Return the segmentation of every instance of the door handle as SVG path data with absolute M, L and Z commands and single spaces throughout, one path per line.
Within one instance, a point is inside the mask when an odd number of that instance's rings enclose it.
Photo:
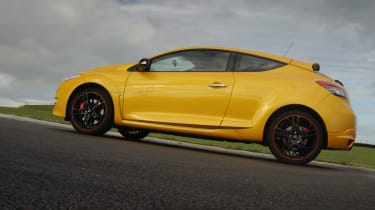
M 224 88 L 229 87 L 225 84 L 219 83 L 211 83 L 213 84 L 209 84 L 208 86 L 214 88 Z

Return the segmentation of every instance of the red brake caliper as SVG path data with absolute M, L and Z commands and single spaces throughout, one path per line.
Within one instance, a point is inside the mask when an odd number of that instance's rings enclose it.
M 84 110 L 85 106 L 84 102 L 81 102 L 79 109 L 80 111 Z
M 301 131 L 306 133 L 309 132 L 309 129 L 305 127 L 302 126 L 300 127 Z

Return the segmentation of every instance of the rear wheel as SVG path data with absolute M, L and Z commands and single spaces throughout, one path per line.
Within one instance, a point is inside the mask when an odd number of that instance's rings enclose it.
M 141 139 L 149 135 L 150 132 L 146 130 L 135 128 L 125 127 L 119 126 L 118 129 L 121 135 L 125 137 L 126 139 L 137 140 Z
M 113 123 L 113 107 L 112 102 L 110 98 L 106 92 L 100 89 L 96 88 L 86 88 L 74 94 L 72 98 L 69 107 L 70 113 L 70 119 L 73 126 L 78 132 L 91 135 L 102 135 L 108 131 L 112 127 Z
M 308 113 L 301 111 L 287 111 L 275 117 L 268 128 L 266 138 L 271 151 L 278 160 L 282 162 L 294 164 L 305 164 L 313 160 L 320 153 L 323 143 L 324 134 L 322 126 L 314 116 Z

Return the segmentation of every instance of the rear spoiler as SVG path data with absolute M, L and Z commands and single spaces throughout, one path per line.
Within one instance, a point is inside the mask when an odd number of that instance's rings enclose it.
M 292 65 L 312 71 L 317 72 L 320 70 L 320 64 L 318 63 L 313 63 L 301 61 L 296 60 L 292 59 L 291 60 L 289 63 L 291 65 Z
M 317 72 L 320 70 L 320 64 L 318 63 L 313 63 L 312 65 L 312 69 Z

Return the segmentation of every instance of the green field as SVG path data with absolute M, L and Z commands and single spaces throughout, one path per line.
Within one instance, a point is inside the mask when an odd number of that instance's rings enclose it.
M 364 167 L 371 168 L 375 168 L 375 148 L 370 148 L 358 146 L 354 146 L 354 148 L 350 151 L 339 151 L 323 150 L 317 158 L 318 161 L 336 163 L 347 165 L 351 165 Z M 166 139 L 177 141 L 206 145 L 219 147 L 238 150 L 242 150 L 263 153 L 271 153 L 267 147 L 258 144 L 252 143 L 241 143 L 222 141 L 211 140 L 195 138 L 177 136 L 157 133 L 152 133 L 151 136 Z M 52 112 L 52 105 L 26 105 L 18 108 L 0 107 L 0 113 L 21 116 L 36 119 L 49 121 L 61 123 L 69 123 L 60 118 L 54 117 L 51 112 Z

